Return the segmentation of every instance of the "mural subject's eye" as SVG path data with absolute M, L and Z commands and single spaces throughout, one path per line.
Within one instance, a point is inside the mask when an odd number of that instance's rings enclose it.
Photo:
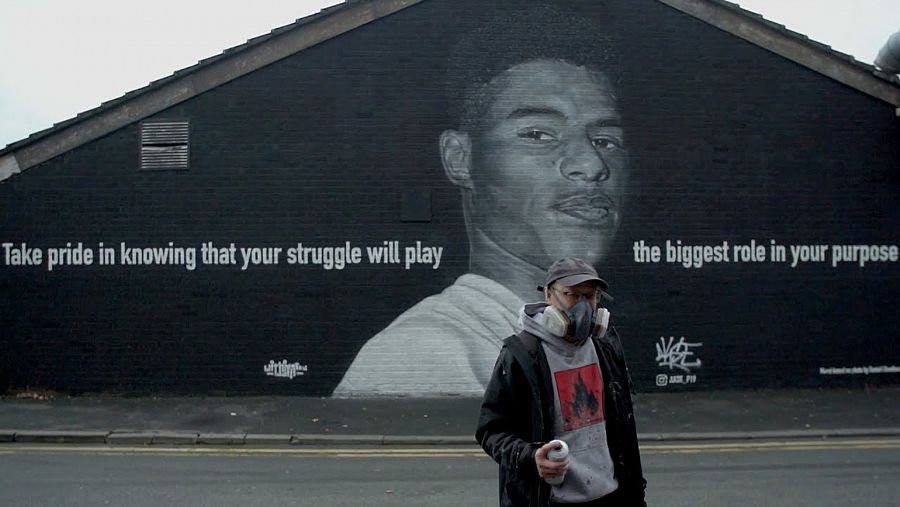
M 616 138 L 610 137 L 596 137 L 591 140 L 592 145 L 599 151 L 607 151 L 611 150 L 620 149 L 623 147 L 622 141 Z
M 539 142 L 549 142 L 557 140 L 553 134 L 546 131 L 534 128 L 528 128 L 522 130 L 518 132 L 518 137 L 529 140 Z

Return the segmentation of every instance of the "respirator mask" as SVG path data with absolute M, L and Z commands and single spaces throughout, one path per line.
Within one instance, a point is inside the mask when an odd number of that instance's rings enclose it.
M 583 299 L 564 312 L 551 305 L 547 306 L 544 311 L 544 327 L 548 332 L 573 344 L 581 344 L 592 336 L 601 338 L 605 336 L 608 328 L 610 313 L 607 309 L 598 307 L 595 311 L 587 300 Z

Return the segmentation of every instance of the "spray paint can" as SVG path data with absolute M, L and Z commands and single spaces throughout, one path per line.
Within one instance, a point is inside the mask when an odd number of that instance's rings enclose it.
M 558 440 L 554 440 L 549 443 L 555 446 L 547 454 L 548 459 L 555 462 L 561 462 L 567 459 L 569 452 L 568 446 L 564 441 Z M 565 473 L 561 476 L 544 478 L 545 482 L 551 485 L 558 485 L 562 483 L 565 477 Z

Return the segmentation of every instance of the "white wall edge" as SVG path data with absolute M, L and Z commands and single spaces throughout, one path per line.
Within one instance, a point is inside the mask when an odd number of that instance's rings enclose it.
M 4 181 L 13 175 L 22 172 L 14 153 L 9 153 L 0 157 L 0 181 Z

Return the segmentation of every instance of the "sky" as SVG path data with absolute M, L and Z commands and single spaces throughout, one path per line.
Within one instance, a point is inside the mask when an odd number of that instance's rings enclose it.
M 145 85 L 254 37 L 340 2 L 335 0 L 155 0 L 151 2 L 130 0 L 0 0 L 0 148 Z M 741 6 L 866 63 L 871 63 L 890 35 L 900 29 L 900 0 L 737 0 Z

